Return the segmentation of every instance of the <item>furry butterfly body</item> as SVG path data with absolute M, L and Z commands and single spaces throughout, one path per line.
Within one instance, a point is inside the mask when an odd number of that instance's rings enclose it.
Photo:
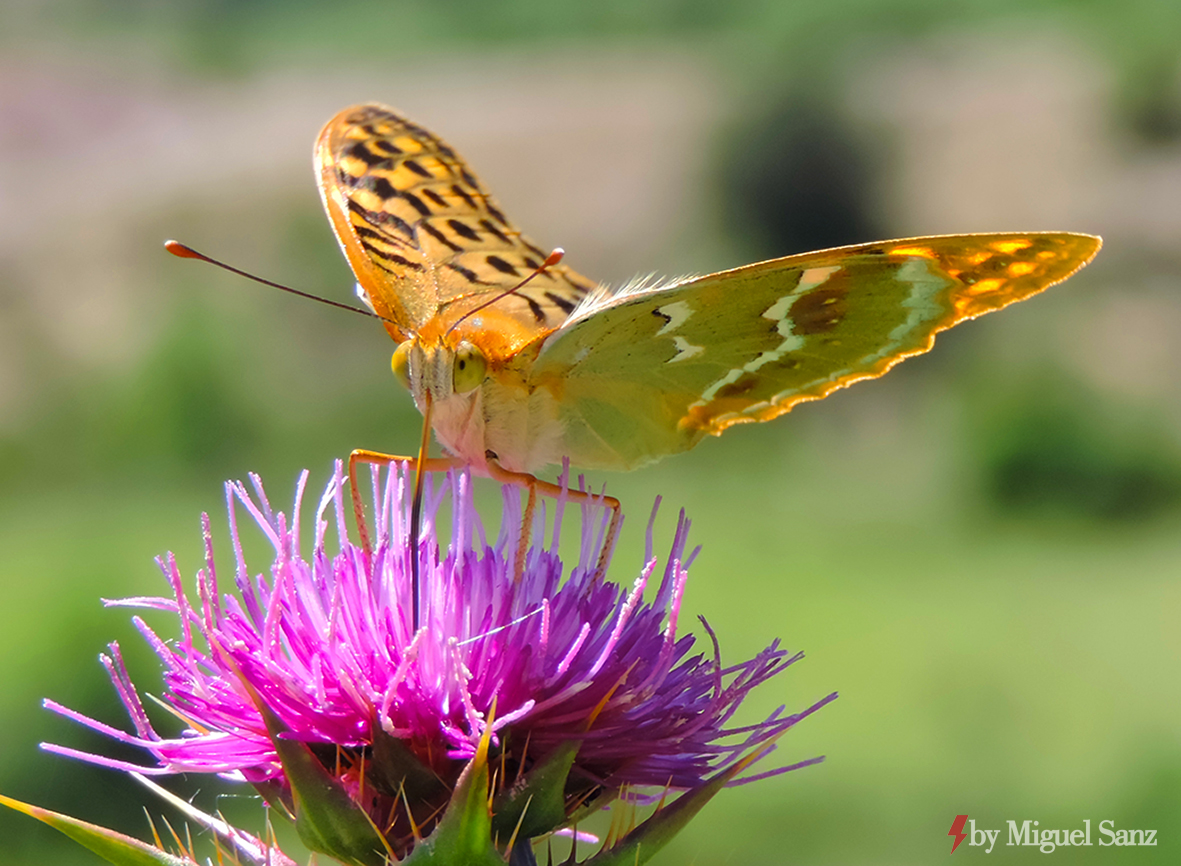
M 321 194 L 338 240 L 357 278 L 358 290 L 399 344 L 393 363 L 421 410 L 429 407 L 434 432 L 447 452 L 480 471 L 493 464 L 512 471 L 531 472 L 564 459 L 584 468 L 630 469 L 683 450 L 738 423 L 765 421 L 862 379 L 878 377 L 904 358 L 928 351 L 939 331 L 1031 296 L 1073 274 L 1093 257 L 1101 244 L 1097 237 L 1068 233 L 988 234 L 928 237 L 851 246 L 777 259 L 673 283 L 612 291 L 560 264 L 541 269 L 547 255 L 511 224 L 468 167 L 445 142 L 382 105 L 347 108 L 326 124 L 315 149 Z

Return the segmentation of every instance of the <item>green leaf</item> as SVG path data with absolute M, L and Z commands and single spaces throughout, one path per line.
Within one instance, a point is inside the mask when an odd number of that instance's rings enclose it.
M 476 753 L 461 775 L 444 814 L 434 831 L 428 838 L 416 844 L 412 852 L 403 862 L 407 866 L 505 866 L 505 861 L 491 842 L 492 822 L 488 799 L 488 769 L 487 758 L 489 734 L 485 734 Z
M 447 795 L 447 787 L 433 771 L 419 760 L 403 741 L 388 734 L 375 722 L 372 729 L 373 733 L 371 772 L 369 777 L 375 788 L 389 795 L 402 794 L 409 802 L 440 801 Z
M 56 829 L 115 866 L 193 866 L 192 860 L 175 856 L 136 839 L 105 828 L 0 795 L 0 804 L 30 816 Z
M 565 800 L 566 781 L 580 746 L 579 741 L 568 741 L 560 746 L 510 787 L 496 796 L 493 802 L 492 829 L 497 838 L 507 841 L 515 832 L 519 840 L 526 840 L 552 831 L 566 823 Z
M 582 866 L 638 866 L 647 862 L 669 841 L 730 781 L 749 765 L 753 755 L 738 762 L 697 787 L 685 792 L 670 805 L 660 809 L 611 847 L 584 861 Z
M 302 842 L 311 849 L 331 856 L 351 866 L 381 866 L 394 858 L 386 842 L 367 815 L 353 800 L 336 779 L 332 777 L 304 743 L 281 737 L 285 732 L 280 721 L 261 700 L 255 700 L 291 787 L 295 806 L 296 828 Z

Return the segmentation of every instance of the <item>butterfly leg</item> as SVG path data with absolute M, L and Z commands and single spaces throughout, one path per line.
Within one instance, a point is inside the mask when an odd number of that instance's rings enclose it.
M 528 496 L 516 561 L 515 576 L 518 580 L 523 573 L 526 555 L 531 538 L 532 519 L 538 493 L 555 499 L 564 496 L 569 500 L 578 503 L 597 502 L 611 509 L 612 515 L 596 568 L 595 580 L 603 578 L 622 520 L 622 513 L 620 500 L 607 496 L 595 497 L 587 491 L 573 490 L 539 479 L 528 473 L 507 470 L 494 459 L 489 457 L 486 464 L 489 476 L 498 482 L 527 488 Z
M 351 451 L 349 459 L 349 475 L 352 501 L 362 548 L 368 558 L 372 553 L 372 546 L 364 516 L 364 510 L 356 472 L 357 464 L 362 463 L 381 465 L 387 465 L 395 463 L 405 465 L 415 465 L 418 461 L 418 457 L 394 455 L 363 449 Z M 443 472 L 466 465 L 457 458 L 426 458 L 423 467 L 424 471 Z

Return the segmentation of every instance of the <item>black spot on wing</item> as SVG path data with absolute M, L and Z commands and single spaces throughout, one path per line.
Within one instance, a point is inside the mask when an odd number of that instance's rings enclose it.
M 445 265 L 454 272 L 458 273 L 471 283 L 476 284 L 482 283 L 477 274 L 473 271 L 459 264 L 450 262 Z
M 382 225 L 387 214 L 371 211 L 361 205 L 352 199 L 348 199 L 347 204 L 349 211 L 374 226 L 378 226 Z
M 383 261 L 407 269 L 417 271 L 422 271 L 423 267 L 420 263 L 411 261 L 398 254 L 385 251 L 362 239 L 361 244 L 371 258 L 375 259 L 379 265 Z M 382 267 L 388 271 L 391 269 Z
M 430 216 L 433 212 L 422 200 L 412 193 L 408 192 L 401 192 L 402 197 L 411 204 L 411 206 L 423 216 Z
M 386 232 L 382 232 L 371 228 L 366 225 L 358 225 L 354 224 L 352 229 L 364 245 L 366 241 L 378 241 L 388 245 L 405 247 L 410 245 L 405 241 Z
M 364 161 L 368 166 L 373 167 L 389 162 L 388 157 L 374 153 L 366 146 L 365 142 L 358 141 L 346 148 L 345 153 L 349 156 Z
M 422 177 L 429 179 L 433 179 L 432 173 L 416 161 L 412 159 L 407 159 L 402 162 L 402 165 L 414 173 Z
M 371 146 L 376 149 L 391 156 L 400 154 L 404 152 L 391 142 L 385 139 L 377 139 L 372 142 Z
M 445 208 L 449 207 L 448 201 L 432 189 L 427 188 L 422 190 L 423 195 L 428 198 L 440 208 Z
M 474 209 L 478 207 L 475 200 L 463 187 L 458 184 L 453 184 L 451 187 L 451 191 L 463 200 L 468 207 Z
M 481 219 L 479 224 L 485 231 L 494 236 L 499 240 L 507 244 L 512 243 L 509 237 L 498 228 L 488 219 Z
M 480 238 L 478 233 L 468 225 L 457 219 L 450 219 L 447 224 L 456 234 L 468 240 L 479 242 Z
M 361 238 L 366 239 L 375 239 L 385 241 L 387 239 L 385 234 L 367 226 L 353 224 L 353 231 Z
M 375 193 L 384 199 L 396 198 L 400 193 L 387 178 L 380 176 L 369 176 L 367 180 L 369 188 Z
M 462 252 L 463 248 L 450 240 L 440 231 L 428 222 L 421 223 L 422 230 L 455 252 Z
M 418 271 L 423 271 L 423 266 L 419 263 L 410 261 L 401 256 L 396 254 L 389 255 L 389 260 L 404 267 Z
M 543 308 L 533 298 L 526 295 L 520 295 L 527 303 L 533 316 L 538 323 L 545 323 L 546 317 Z
M 407 236 L 416 247 L 417 239 L 414 229 L 407 222 L 396 215 L 386 212 L 376 212 L 368 210 L 350 198 L 346 204 L 350 211 L 371 226 L 381 229 L 391 228 Z M 365 226 L 358 226 L 353 222 L 354 230 L 359 232 Z
M 574 311 L 576 305 L 572 302 L 561 296 L 547 290 L 545 297 L 552 303 L 568 315 Z
M 487 264 L 502 273 L 513 276 L 518 276 L 518 270 L 510 263 L 496 255 L 488 255 L 486 259 Z

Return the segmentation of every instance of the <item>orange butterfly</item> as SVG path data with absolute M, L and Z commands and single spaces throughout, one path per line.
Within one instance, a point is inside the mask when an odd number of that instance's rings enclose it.
M 1101 240 L 1087 234 L 1052 233 L 943 236 L 862 244 L 772 260 L 698 278 L 609 289 L 548 258 L 511 223 L 456 152 L 432 133 L 379 104 L 343 110 L 322 129 L 315 151 L 321 197 L 358 284 L 358 292 L 398 343 L 392 364 L 449 456 L 430 467 L 465 465 L 499 479 L 555 491 L 529 474 L 564 459 L 583 468 L 629 469 L 690 448 L 707 433 L 717 435 L 733 424 L 767 420 L 862 379 L 878 377 L 904 358 L 930 350 L 937 332 L 1031 296 L 1073 274 L 1096 254 Z M 361 450 L 352 461 L 386 461 L 387 456 Z

